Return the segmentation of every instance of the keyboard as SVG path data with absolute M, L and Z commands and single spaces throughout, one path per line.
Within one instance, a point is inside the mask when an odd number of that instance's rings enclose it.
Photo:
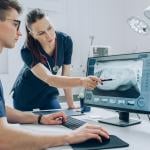
M 54 113 L 63 111 L 67 116 L 79 116 L 84 114 L 80 112 L 75 109 L 52 109 L 50 110 L 34 110 L 33 113 L 36 114 L 43 114 L 44 115 Z
M 73 130 L 78 128 L 87 122 L 71 117 L 69 115 L 68 118 L 67 122 L 63 123 L 62 125 L 68 128 Z

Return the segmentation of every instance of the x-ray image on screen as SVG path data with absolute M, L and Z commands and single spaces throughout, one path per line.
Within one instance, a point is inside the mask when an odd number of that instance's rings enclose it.
M 111 81 L 107 81 L 103 82 L 103 85 L 99 84 L 95 90 L 93 90 L 93 94 L 97 95 L 106 96 L 122 97 L 129 98 L 136 98 L 140 96 L 141 88 L 142 69 L 143 65 L 143 61 L 141 60 L 116 60 L 114 61 L 109 61 L 105 62 L 105 61 L 96 62 L 94 66 L 94 75 L 101 78 L 102 79 L 112 79 Z

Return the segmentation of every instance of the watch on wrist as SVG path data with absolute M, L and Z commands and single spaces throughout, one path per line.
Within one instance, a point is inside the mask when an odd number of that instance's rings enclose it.
M 41 114 L 40 114 L 37 119 L 37 123 L 40 124 L 42 124 L 41 121 L 43 115 Z

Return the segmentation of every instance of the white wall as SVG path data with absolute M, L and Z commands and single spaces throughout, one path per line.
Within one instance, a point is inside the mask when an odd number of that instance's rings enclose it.
M 90 46 L 90 41 L 89 36 L 93 35 L 95 37 L 94 44 L 97 45 L 107 45 L 111 46 L 111 50 L 108 54 L 126 53 L 131 52 L 144 51 L 148 51 L 150 48 L 149 44 L 150 36 L 141 36 L 131 30 L 127 24 L 127 18 L 131 16 L 138 16 L 146 20 L 150 24 L 150 20 L 145 19 L 143 15 L 143 10 L 150 4 L 149 0 L 102 0 L 41 0 L 19 0 L 23 5 L 24 9 L 24 13 L 21 17 L 22 23 L 21 30 L 23 35 L 17 45 L 17 47 L 12 50 L 9 50 L 8 55 L 8 74 L 0 75 L 4 85 L 5 89 L 5 93 L 6 97 L 7 97 L 13 83 L 20 69 L 23 64 L 20 55 L 20 49 L 22 46 L 25 38 L 24 25 L 24 21 L 25 15 L 30 9 L 39 7 L 47 11 L 54 23 L 57 29 L 66 32 L 71 35 L 74 43 L 74 48 L 73 59 L 72 63 L 73 67 L 72 74 L 75 75 L 85 75 L 84 71 L 87 57 L 89 52 Z

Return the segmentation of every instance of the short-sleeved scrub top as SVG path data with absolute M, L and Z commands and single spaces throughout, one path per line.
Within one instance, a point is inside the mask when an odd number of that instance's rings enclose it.
M 41 63 L 38 59 L 34 57 L 30 50 L 26 47 L 21 48 L 21 55 L 24 62 L 24 65 L 19 74 L 14 84 L 12 89 L 13 93 L 13 103 L 15 108 L 19 110 L 26 111 L 31 111 L 38 108 L 43 110 L 48 109 L 59 109 L 60 105 L 58 101 L 58 97 L 59 93 L 57 88 L 50 86 L 46 83 L 38 78 L 31 72 L 31 68 L 33 67 L 33 59 L 34 61 L 34 65 Z M 53 70 L 54 66 L 59 66 L 59 68 L 64 65 L 70 65 L 71 63 L 72 52 L 73 46 L 72 39 L 67 34 L 60 32 L 56 32 L 57 51 L 56 55 L 58 56 L 50 56 L 44 51 L 42 47 L 40 47 L 40 53 L 45 57 L 47 61 L 44 65 L 46 67 L 50 70 L 52 74 L 56 75 L 58 73 Z

